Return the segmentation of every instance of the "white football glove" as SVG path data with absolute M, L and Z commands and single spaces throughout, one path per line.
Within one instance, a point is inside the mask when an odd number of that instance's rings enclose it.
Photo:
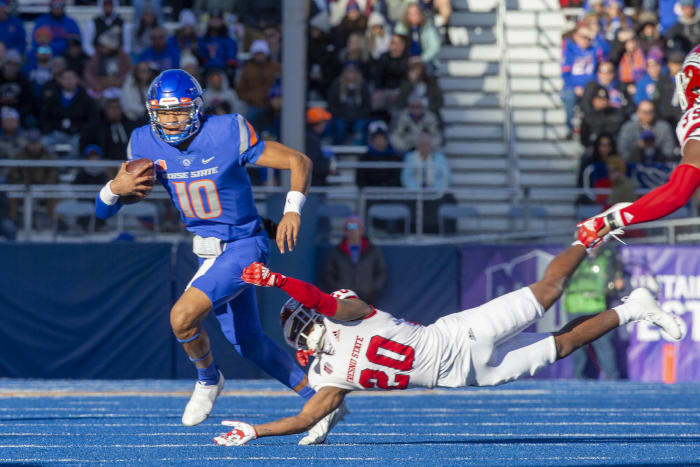
M 241 421 L 233 421 L 225 420 L 221 422 L 223 425 L 232 427 L 232 431 L 213 438 L 216 444 L 224 446 L 238 446 L 247 444 L 251 440 L 257 439 L 257 434 L 253 426 Z

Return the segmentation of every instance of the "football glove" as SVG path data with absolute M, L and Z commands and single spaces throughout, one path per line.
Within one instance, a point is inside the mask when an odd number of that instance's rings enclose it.
M 617 236 L 623 233 L 621 229 L 624 225 L 620 211 L 632 203 L 618 203 L 596 216 L 588 219 L 578 224 L 577 240 L 574 244 L 578 243 L 582 244 L 588 249 L 594 248 L 600 245 L 612 237 L 623 243 Z M 600 236 L 599 233 L 605 226 L 609 227 L 610 232 L 604 236 Z
M 233 421 L 225 420 L 221 422 L 223 425 L 232 427 L 232 430 L 213 439 L 216 444 L 224 446 L 238 446 L 247 444 L 251 440 L 257 439 L 257 434 L 253 426 L 241 421 Z
M 244 269 L 242 273 L 242 279 L 246 282 L 255 285 L 265 287 L 278 287 L 285 276 L 281 274 L 272 272 L 260 262 L 254 262 Z

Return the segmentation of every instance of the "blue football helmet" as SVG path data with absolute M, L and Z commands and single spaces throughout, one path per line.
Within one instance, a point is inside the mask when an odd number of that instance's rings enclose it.
M 203 104 L 202 97 L 203 91 L 197 80 L 184 70 L 178 69 L 171 69 L 163 72 L 154 79 L 149 88 L 147 95 L 146 106 L 153 131 L 165 142 L 172 145 L 178 144 L 197 132 L 201 126 L 201 111 Z M 160 110 L 189 109 L 189 118 L 183 131 L 176 134 L 166 134 L 158 115 Z

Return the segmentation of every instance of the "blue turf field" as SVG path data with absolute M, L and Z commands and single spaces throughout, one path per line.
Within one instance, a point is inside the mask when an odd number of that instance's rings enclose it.
M 212 436 L 228 430 L 218 423 L 226 417 L 257 423 L 296 413 L 302 401 L 274 381 L 227 381 L 226 392 L 218 401 L 211 417 L 198 427 L 183 427 L 179 420 L 193 382 L 186 381 L 36 381 L 0 380 L 0 462 L 48 465 L 240 465 L 246 463 L 266 463 L 272 465 L 430 464 L 435 465 L 624 465 L 654 464 L 677 465 L 700 464 L 700 385 L 690 384 L 667 385 L 625 382 L 525 381 L 496 388 L 354 394 L 347 401 L 351 414 L 333 430 L 325 446 L 297 446 L 298 436 L 261 439 L 243 447 L 222 447 L 212 444 Z

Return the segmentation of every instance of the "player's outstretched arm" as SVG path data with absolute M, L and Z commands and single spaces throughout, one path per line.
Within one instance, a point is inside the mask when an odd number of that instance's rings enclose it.
M 306 282 L 277 273 L 271 271 L 261 263 L 255 262 L 244 269 L 242 273 L 242 280 L 253 285 L 268 287 L 277 287 L 283 290 L 300 303 L 308 308 L 313 309 L 320 314 L 344 321 L 351 321 L 363 318 L 371 313 L 372 309 L 364 302 L 358 299 L 338 299 L 322 292 L 315 286 Z
M 96 198 L 95 207 L 97 217 L 101 219 L 106 219 L 112 216 L 118 212 L 122 205 L 119 201 L 120 197 L 125 196 L 132 196 L 138 198 L 144 198 L 149 194 L 153 187 L 153 177 L 145 174 L 146 171 L 152 168 L 152 163 L 149 165 L 144 165 L 136 172 L 130 173 L 126 170 L 127 162 L 123 162 L 115 178 L 111 180 L 101 189 Z
M 340 406 L 345 396 L 349 391 L 335 387 L 327 386 L 320 389 L 305 405 L 300 413 L 296 416 L 284 418 L 268 423 L 254 426 L 240 421 L 223 421 L 222 424 L 233 427 L 232 431 L 214 438 L 216 444 L 229 446 L 246 444 L 251 440 L 267 436 L 278 436 L 295 434 L 305 432 L 324 417 Z
M 579 225 L 579 239 L 582 233 L 588 233 L 590 238 L 592 233 L 597 233 L 597 237 L 602 237 L 612 230 L 629 225 L 642 223 L 662 218 L 684 206 L 690 199 L 700 185 L 700 141 L 691 139 L 684 144 L 682 162 L 672 173 L 667 183 L 655 189 L 628 206 L 610 213 L 604 217 L 591 219 Z
M 277 169 L 290 170 L 290 190 L 287 195 L 283 217 L 278 226 L 276 242 L 281 254 L 285 253 L 285 241 L 290 253 L 296 245 L 300 224 L 300 214 L 310 186 L 311 176 L 313 165 L 312 161 L 305 155 L 284 145 L 272 141 L 266 142 L 265 149 L 255 163 L 258 165 Z

